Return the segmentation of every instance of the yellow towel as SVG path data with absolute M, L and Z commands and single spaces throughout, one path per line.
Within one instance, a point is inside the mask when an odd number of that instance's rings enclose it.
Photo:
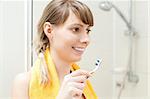
M 29 98 L 32 99 L 55 99 L 59 91 L 60 85 L 60 84 L 56 70 L 54 64 L 50 55 L 49 49 L 48 48 L 45 52 L 45 55 L 44 55 L 46 63 L 48 67 L 48 71 L 50 76 L 50 83 L 49 83 L 45 86 L 41 85 L 40 80 L 41 82 L 40 73 L 40 65 L 41 61 L 40 58 L 37 59 L 32 69 L 31 78 L 29 86 Z M 83 93 L 86 98 L 87 99 L 98 99 L 98 98 L 95 93 L 89 81 L 87 79 L 86 85 L 84 89 Z M 72 64 L 72 71 L 74 71 L 80 68 L 79 67 L 79 66 L 75 64 Z

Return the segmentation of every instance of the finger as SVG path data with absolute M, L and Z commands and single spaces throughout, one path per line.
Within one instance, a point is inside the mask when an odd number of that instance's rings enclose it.
M 68 85 L 69 86 L 82 90 L 84 89 L 85 85 L 85 83 L 79 83 L 73 82 L 69 82 Z
M 83 99 L 81 97 L 83 96 L 81 95 L 77 95 L 79 94 L 75 95 L 74 95 L 72 99 Z
M 87 76 L 83 75 L 82 76 L 78 76 L 72 77 L 71 76 L 70 81 L 75 82 L 83 83 L 87 80 Z
M 83 92 L 83 91 L 75 87 L 71 87 L 70 86 L 69 91 L 73 98 L 74 97 L 78 97 L 76 96 L 81 97 Z
M 72 78 L 73 77 L 82 75 L 91 76 L 92 76 L 89 72 L 89 71 L 78 69 L 80 70 L 77 70 L 71 73 Z

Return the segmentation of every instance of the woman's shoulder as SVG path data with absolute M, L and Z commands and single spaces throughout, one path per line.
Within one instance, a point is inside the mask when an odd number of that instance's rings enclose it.
M 16 76 L 14 80 L 14 82 L 20 84 L 24 84 L 28 83 L 28 82 L 30 79 L 31 73 L 31 69 L 30 71 L 21 73 L 17 75 Z
M 23 97 L 28 97 L 28 88 L 31 74 L 31 71 L 26 72 L 22 73 L 21 73 L 16 76 L 13 82 L 13 84 L 12 93 L 13 97 L 20 97 L 25 96 Z

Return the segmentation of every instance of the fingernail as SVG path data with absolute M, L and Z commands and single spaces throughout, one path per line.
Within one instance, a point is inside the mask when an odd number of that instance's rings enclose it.
M 88 77 L 90 76 L 86 76 L 86 79 L 90 78 Z
M 91 75 L 89 76 L 86 76 L 86 80 L 87 79 L 90 77 L 91 77 Z

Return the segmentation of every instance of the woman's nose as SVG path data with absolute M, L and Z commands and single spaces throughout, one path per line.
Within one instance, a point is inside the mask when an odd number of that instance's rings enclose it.
M 87 44 L 88 45 L 90 41 L 89 35 L 86 33 L 87 34 L 83 34 L 80 39 L 80 42 L 83 43 Z

